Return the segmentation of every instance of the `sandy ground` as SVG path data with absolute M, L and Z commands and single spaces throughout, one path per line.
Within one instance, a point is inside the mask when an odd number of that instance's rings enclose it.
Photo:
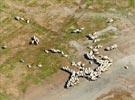
M 130 28 L 126 29 L 125 29 L 119 32 L 118 38 L 115 39 L 111 42 L 105 45 L 113 44 L 111 43 L 116 43 L 119 45 L 118 49 L 115 50 L 110 52 L 102 52 L 107 55 L 108 55 L 114 59 L 113 67 L 112 65 L 110 69 L 110 70 L 105 73 L 104 73 L 102 77 L 96 81 L 90 81 L 90 82 L 84 79 L 82 79 L 79 85 L 69 89 L 64 89 L 63 86 L 68 76 L 64 73 L 60 71 L 58 74 L 61 75 L 63 75 L 62 79 L 58 79 L 62 77 L 56 77 L 57 75 L 55 77 L 55 81 L 58 81 L 56 82 L 52 81 L 48 86 L 48 87 L 44 85 L 40 87 L 34 89 L 32 88 L 30 92 L 30 90 L 23 96 L 21 100 L 135 100 L 135 74 L 134 76 L 135 70 L 135 27 Z M 129 69 L 125 69 L 124 67 L 125 65 L 129 67 Z M 53 83 L 57 83 L 57 86 L 56 84 L 54 85 Z

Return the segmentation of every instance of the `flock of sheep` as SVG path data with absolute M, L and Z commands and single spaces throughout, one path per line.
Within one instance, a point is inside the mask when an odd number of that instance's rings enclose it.
M 15 16 L 15 20 L 19 21 L 23 21 L 27 23 L 30 23 L 30 20 L 29 19 L 25 19 L 25 18 L 19 16 Z
M 57 53 L 61 55 L 62 56 L 67 58 L 68 56 L 68 55 L 64 53 L 65 52 L 58 49 L 52 48 L 48 50 L 45 49 L 44 52 L 48 54 L 49 52 L 53 53 Z
M 66 88 L 68 88 L 75 85 L 79 83 L 79 79 L 80 77 L 85 78 L 89 80 L 95 81 L 96 80 L 100 77 L 103 72 L 107 71 L 112 64 L 112 59 L 107 56 L 100 55 L 99 50 L 99 49 L 103 47 L 102 45 L 98 45 L 94 46 L 91 46 L 90 48 L 91 50 L 85 54 L 84 54 L 86 59 L 89 60 L 90 64 L 94 64 L 93 63 L 97 64 L 97 67 L 93 69 L 90 67 L 86 67 L 84 66 L 86 65 L 81 62 L 77 62 L 79 63 L 72 62 L 71 66 L 75 66 L 80 70 L 76 71 L 67 66 L 63 67 L 62 69 L 65 71 L 69 72 L 71 75 L 69 79 L 66 84 Z M 50 48 L 52 49 L 44 50 L 44 52 L 48 54 L 49 52 L 53 53 L 57 53 L 63 56 L 64 57 L 68 57 L 68 55 L 67 55 L 62 51 L 58 49 Z M 97 35 L 96 32 L 92 34 L 88 34 L 88 38 L 93 41 L 93 43 L 100 41 L 100 40 Z M 39 40 L 38 37 L 34 36 L 32 36 L 31 39 L 30 44 L 38 45 L 39 44 Z M 105 48 L 106 51 L 109 51 L 117 48 L 118 47 L 117 44 L 114 44 L 110 46 Z M 76 29 L 72 32 L 77 33 L 83 32 L 81 31 L 85 29 L 83 28 L 79 28 L 81 29 Z M 42 65 L 39 65 L 39 67 L 42 67 Z M 32 66 L 27 66 L 30 67 Z
M 113 60 L 107 56 L 104 56 L 99 53 L 99 49 L 103 47 L 102 45 L 95 45 L 97 46 L 92 46 L 90 47 L 90 51 L 84 54 L 84 55 L 87 60 L 89 60 L 90 64 L 91 64 L 95 63 L 97 66 L 97 67 L 93 69 L 90 67 L 85 67 L 85 64 L 84 64 L 80 62 L 77 63 L 73 62 L 72 61 L 71 66 L 74 66 L 78 68 L 78 70 L 77 71 L 72 69 L 68 66 L 66 66 L 62 67 L 62 71 L 63 70 L 70 73 L 70 76 L 68 80 L 65 85 L 67 89 L 68 88 L 71 87 L 79 83 L 79 78 L 85 78 L 89 80 L 94 81 L 101 77 L 101 74 L 109 69 L 109 68 L 112 64 Z M 96 32 L 93 34 L 89 34 L 88 36 L 90 40 L 94 41 L 94 43 L 98 41 L 96 40 L 100 40 L 96 34 Z M 117 48 L 118 47 L 117 44 L 114 44 L 110 46 L 105 48 L 106 51 L 109 51 Z
M 102 45 L 98 45 L 96 46 L 91 46 L 90 48 L 91 50 L 85 54 L 84 55 L 87 60 L 89 60 L 89 63 L 92 64 L 94 63 L 97 64 L 97 67 L 93 69 L 90 67 L 86 67 L 84 66 L 86 65 L 81 62 L 77 62 L 79 63 L 72 62 L 71 65 L 77 67 L 78 69 L 78 71 L 74 70 L 67 66 L 61 68 L 65 71 L 69 72 L 71 75 L 69 79 L 66 84 L 66 88 L 68 88 L 75 85 L 79 83 L 79 79 L 80 77 L 85 78 L 89 80 L 93 80 L 92 81 L 96 80 L 100 77 L 103 72 L 107 71 L 112 64 L 112 59 L 107 56 L 100 55 L 99 50 L 99 49 L 103 47 Z M 53 53 L 57 53 L 63 56 L 63 57 L 67 57 L 69 56 L 62 51 L 58 49 L 57 49 L 52 48 L 48 50 L 44 50 L 44 52 L 48 54 L 49 52 Z M 99 39 L 97 34 L 96 33 L 96 32 L 92 34 L 88 34 L 88 38 L 93 41 L 93 43 L 100 41 L 100 39 Z M 32 36 L 30 40 L 30 44 L 34 45 L 38 45 L 39 43 L 39 38 L 36 36 Z M 105 48 L 106 51 L 109 51 L 117 48 L 118 47 L 117 44 L 114 44 L 110 46 Z M 18 21 L 25 21 L 27 23 L 31 22 L 27 19 L 17 16 L 15 16 L 15 19 Z M 80 33 L 85 29 L 83 28 L 78 28 L 80 29 L 76 29 L 71 32 L 72 33 Z M 27 65 L 28 69 L 29 68 L 33 67 L 31 65 Z M 42 64 L 39 64 L 36 66 L 41 67 L 42 67 Z M 109 18 L 109 22 L 111 22 L 114 20 L 110 19 Z M 21 58 L 20 62 L 24 62 L 23 58 L 22 60 Z M 4 49 L 8 47 L 7 46 L 3 46 Z

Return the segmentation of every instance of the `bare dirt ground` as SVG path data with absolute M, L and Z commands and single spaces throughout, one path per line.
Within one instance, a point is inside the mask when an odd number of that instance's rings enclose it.
M 55 75 L 54 80 L 51 80 L 51 82 L 50 87 L 46 88 L 46 86 L 44 86 L 37 88 L 31 90 L 33 91 L 27 91 L 27 93 L 23 96 L 21 100 L 89 100 L 87 99 L 94 100 L 134 100 L 135 98 L 135 74 L 134 76 L 135 70 L 135 30 L 134 23 L 133 25 L 131 21 L 131 26 L 125 29 L 124 28 L 120 31 L 119 32 L 118 37 L 114 39 L 110 42 L 104 45 L 108 45 L 113 43 L 117 43 L 119 47 L 117 48 L 119 49 L 109 52 L 107 52 L 101 51 L 105 54 L 111 56 L 114 60 L 113 66 L 112 66 L 108 72 L 104 73 L 102 77 L 98 80 L 96 81 L 90 82 L 86 80 L 81 80 L 81 82 L 79 85 L 69 89 L 64 89 L 63 87 L 65 80 L 68 76 L 61 72 L 59 76 L 64 75 L 63 77 L 57 77 Z M 81 48 L 79 51 L 83 50 L 81 46 L 74 41 L 70 42 L 78 45 L 75 46 L 75 48 Z M 60 82 L 56 82 L 57 85 L 52 84 L 53 82 L 58 80 L 59 81 L 59 78 L 62 78 Z M 129 67 L 129 69 L 124 69 L 124 67 L 125 65 Z M 126 19 L 127 21 L 130 22 L 130 20 Z

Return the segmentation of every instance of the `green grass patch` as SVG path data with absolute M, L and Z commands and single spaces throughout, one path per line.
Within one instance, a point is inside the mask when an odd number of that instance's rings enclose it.
M 18 60 L 17 54 L 15 58 L 10 58 L 10 57 L 1 65 L 0 66 L 0 72 L 6 75 L 8 75 L 8 73 L 10 73 L 13 69 L 14 71 L 15 66 L 16 68 L 16 64 Z
M 30 0 L 29 2 L 28 0 L 27 6 L 28 6 L 32 7 L 37 6 L 37 0 Z
M 135 4 L 135 0 L 108 0 L 110 1 L 104 0 L 85 0 L 85 5 L 86 3 L 88 9 L 89 6 L 93 6 L 94 8 L 92 10 L 100 12 L 105 11 L 106 11 L 111 8 L 114 8 L 118 10 L 121 9 L 125 10 L 125 9 L 129 8 L 133 8 L 134 10 Z
M 37 22 L 32 21 L 31 23 L 30 21 L 31 28 L 32 28 L 34 32 L 43 33 L 47 33 L 48 31 L 46 28 L 36 23 Z
M 113 39 L 113 37 L 117 34 L 114 32 L 109 32 L 105 33 L 105 34 L 100 36 L 99 38 L 102 40 L 96 43 L 97 44 L 103 44 L 107 43 Z
M 5 0 L 0 0 L 0 12 L 1 12 L 7 8 L 9 7 L 7 6 Z
M 87 7 L 88 7 L 93 4 L 93 1 L 95 0 L 85 0 L 85 3 Z
M 3 93 L 0 93 L 0 100 L 11 100 L 10 97 Z
M 106 20 L 107 19 L 99 16 L 95 16 L 97 17 L 90 17 L 84 20 L 81 25 L 79 25 L 77 24 L 77 20 L 76 20 L 72 18 L 69 22 L 65 24 L 64 28 L 65 30 L 63 36 L 63 40 L 68 41 L 72 40 L 76 40 L 81 39 L 81 38 L 86 36 L 87 34 L 91 32 L 92 33 L 96 31 L 100 30 L 106 27 L 107 25 Z M 74 29 L 79 28 L 83 27 L 82 26 L 85 28 L 84 31 L 83 31 L 80 33 L 71 33 Z
M 37 63 L 38 65 L 38 63 L 43 65 L 43 67 L 39 69 L 38 73 L 37 74 L 38 77 L 42 79 L 44 79 L 49 76 L 53 74 L 53 73 L 57 71 L 62 63 L 63 60 L 62 59 L 61 55 L 57 54 L 44 54 L 43 52 L 39 52 L 36 56 L 36 57 L 35 61 L 36 59 L 35 63 Z
M 128 0 L 129 6 L 130 7 L 135 7 L 135 0 Z
M 46 54 L 42 51 L 38 50 L 35 50 L 37 51 L 33 53 L 34 54 L 33 56 L 29 58 L 28 56 L 27 59 L 29 59 L 26 61 L 28 62 L 32 62 L 30 61 L 27 61 L 29 60 L 33 60 L 32 61 L 34 63 L 32 63 L 32 68 L 30 68 L 30 69 L 26 67 L 27 71 L 27 73 L 22 80 L 22 81 L 18 86 L 19 89 L 24 93 L 31 84 L 38 84 L 42 83 L 42 81 L 48 77 L 49 77 L 54 73 L 56 73 L 64 61 L 62 57 L 60 55 L 56 54 Z M 38 68 L 37 66 L 38 64 L 42 64 L 42 68 Z M 24 56 L 27 55 L 26 53 Z M 30 52 L 32 51 L 28 51 Z M 30 64 L 31 64 L 31 63 L 28 63 Z M 32 53 L 30 54 L 31 55 Z
M 27 81 L 22 81 L 18 86 L 18 88 L 21 92 L 25 93 L 27 89 L 29 86 L 28 82 Z

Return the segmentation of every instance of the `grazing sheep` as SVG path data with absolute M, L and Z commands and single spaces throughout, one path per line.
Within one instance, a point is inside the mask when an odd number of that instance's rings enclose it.
M 4 45 L 0 48 L 4 49 L 7 49 L 7 45 Z
M 110 51 L 119 47 L 118 46 L 117 44 L 114 44 L 110 46 L 105 48 L 106 51 Z
M 22 17 L 16 16 L 15 15 L 15 20 L 19 21 L 21 18 Z
M 31 39 L 30 44 L 38 45 L 39 44 L 39 40 L 35 35 L 31 37 Z
M 107 21 L 107 23 L 111 23 L 115 21 L 114 20 L 113 18 L 108 18 Z
M 37 67 L 41 68 L 42 66 L 42 64 L 38 64 Z

